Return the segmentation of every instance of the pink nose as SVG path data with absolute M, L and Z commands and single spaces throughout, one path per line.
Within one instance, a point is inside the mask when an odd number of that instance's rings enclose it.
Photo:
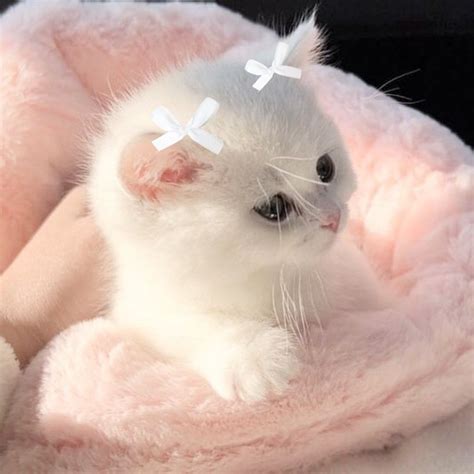
M 341 215 L 339 210 L 338 210 L 327 214 L 321 222 L 321 227 L 324 228 L 331 230 L 333 232 L 337 232 L 338 228 L 339 228 L 340 220 Z

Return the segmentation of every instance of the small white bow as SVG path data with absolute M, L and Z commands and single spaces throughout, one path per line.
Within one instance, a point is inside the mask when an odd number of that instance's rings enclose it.
M 272 78 L 274 74 L 297 79 L 300 79 L 302 73 L 301 69 L 295 67 L 282 65 L 288 54 L 289 44 L 280 41 L 277 45 L 272 65 L 268 67 L 257 61 L 252 59 L 247 61 L 244 69 L 249 73 L 261 77 L 252 86 L 260 92 Z
M 215 154 L 219 154 L 223 146 L 223 140 L 200 128 L 216 113 L 219 108 L 219 103 L 210 97 L 206 97 L 197 109 L 194 115 L 185 126 L 182 126 L 165 107 L 161 106 L 154 111 L 152 116 L 155 124 L 163 130 L 168 132 L 151 142 L 160 151 L 178 142 L 187 136 L 200 145 Z

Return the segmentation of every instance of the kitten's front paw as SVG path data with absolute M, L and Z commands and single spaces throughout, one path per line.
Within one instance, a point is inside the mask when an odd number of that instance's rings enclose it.
M 281 394 L 287 389 L 289 381 L 298 373 L 299 363 L 293 338 L 287 331 L 280 328 L 261 328 L 256 331 L 243 331 L 221 341 L 217 345 L 208 346 L 205 354 L 201 354 L 195 367 L 208 381 L 213 388 L 222 398 L 233 400 L 236 396 L 248 402 L 260 401 L 270 394 Z

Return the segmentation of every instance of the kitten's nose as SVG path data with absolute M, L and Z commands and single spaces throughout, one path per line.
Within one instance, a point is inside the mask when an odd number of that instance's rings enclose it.
M 325 215 L 323 219 L 321 219 L 321 227 L 324 228 L 328 229 L 335 233 L 336 233 L 339 227 L 341 215 L 341 213 L 339 209 L 338 210 L 334 210 L 329 213 Z

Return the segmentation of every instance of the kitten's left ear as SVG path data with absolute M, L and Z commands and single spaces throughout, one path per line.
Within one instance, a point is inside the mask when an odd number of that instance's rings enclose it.
M 153 140 L 159 136 L 154 133 L 148 133 L 136 137 L 125 147 L 120 158 L 118 173 L 118 177 L 122 185 L 127 191 L 138 199 L 151 202 L 158 201 L 163 194 L 170 191 L 170 185 L 174 188 L 178 186 L 193 183 L 197 177 L 198 172 L 210 167 L 197 161 L 184 150 L 180 142 L 160 151 L 157 150 L 153 144 Z
M 284 64 L 297 67 L 303 69 L 321 60 L 323 54 L 324 44 L 324 36 L 321 30 L 315 25 L 316 13 L 314 12 L 308 19 L 299 24 L 295 30 L 283 40 L 289 45 L 289 52 Z

